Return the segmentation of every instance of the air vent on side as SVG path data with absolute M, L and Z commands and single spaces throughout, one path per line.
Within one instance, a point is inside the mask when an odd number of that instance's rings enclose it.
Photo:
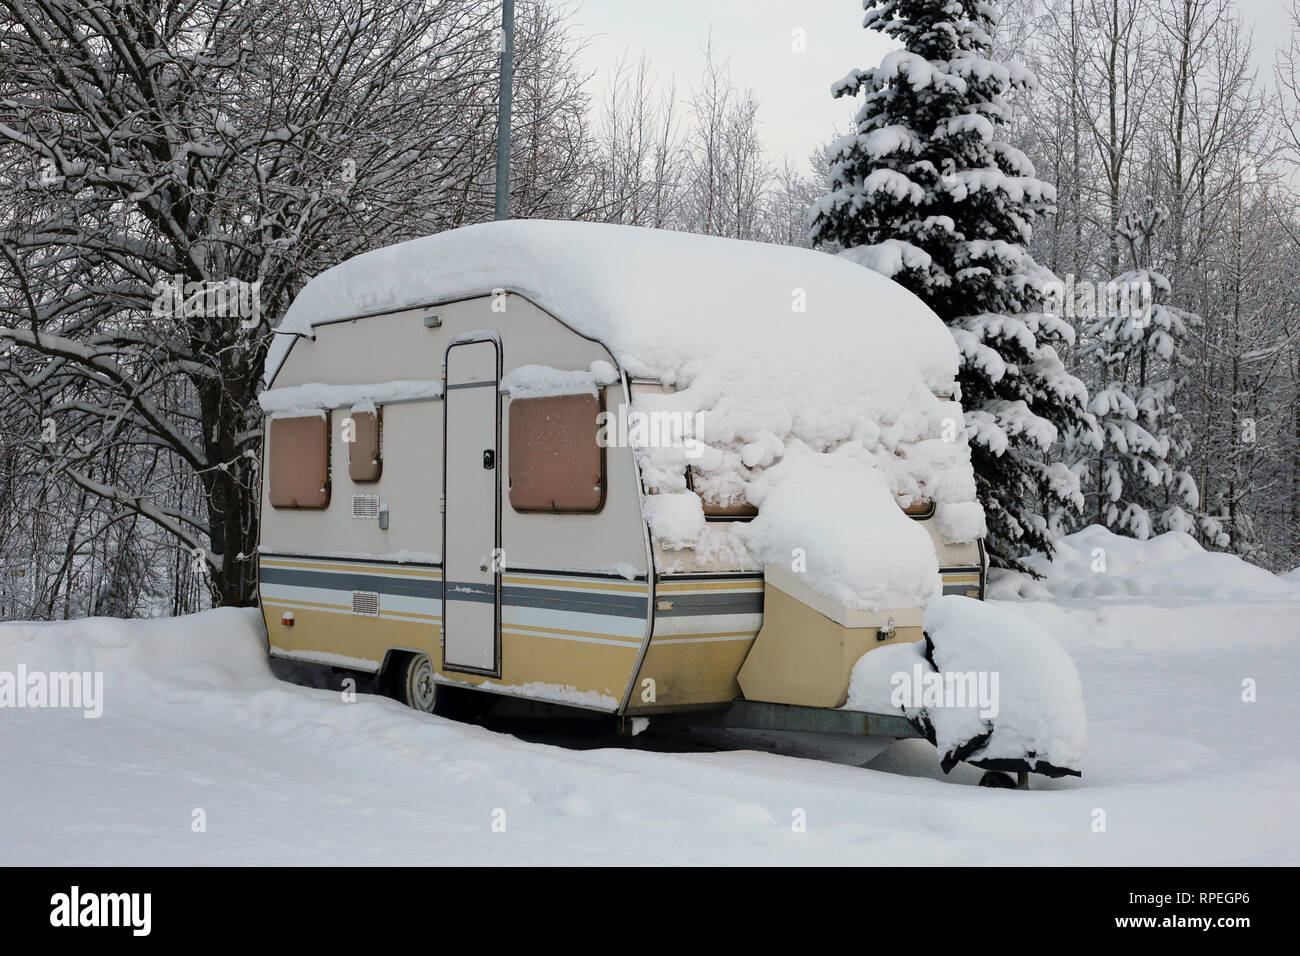
M 352 495 L 352 518 L 357 519 L 368 519 L 373 520 L 378 518 L 380 510 L 380 497 L 376 495 L 363 495 Z
M 379 593 L 355 591 L 352 594 L 352 610 L 354 614 L 377 617 L 379 613 Z

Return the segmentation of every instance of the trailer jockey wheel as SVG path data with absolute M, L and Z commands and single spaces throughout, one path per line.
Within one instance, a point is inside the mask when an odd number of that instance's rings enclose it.
M 428 656 L 424 654 L 415 654 L 408 657 L 402 670 L 402 679 L 401 690 L 403 702 L 413 709 L 428 713 L 433 713 L 437 704 L 438 686 L 434 679 L 434 673 Z

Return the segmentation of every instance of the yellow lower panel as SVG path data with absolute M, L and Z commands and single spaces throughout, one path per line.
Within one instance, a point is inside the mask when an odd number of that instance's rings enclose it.
M 646 713 L 728 702 L 740 696 L 737 674 L 752 644 L 753 636 L 718 639 L 712 636 L 676 634 L 652 641 L 637 676 L 627 711 L 631 713 Z
M 921 626 L 898 626 L 893 637 L 880 641 L 878 627 L 845 627 L 769 583 L 766 587 L 763 625 L 738 677 L 746 699 L 805 706 L 835 708 L 842 707 L 847 699 L 852 668 L 862 655 L 887 644 L 919 641 L 924 637 Z
M 375 669 L 382 663 L 388 650 L 395 647 L 424 651 L 434 660 L 440 659 L 438 624 L 367 617 L 350 614 L 264 603 L 263 610 L 272 653 L 278 650 L 309 657 L 329 656 L 350 659 L 356 662 L 370 662 Z M 293 627 L 286 627 L 280 619 L 288 611 L 295 617 Z
M 439 670 L 448 679 L 463 683 L 520 686 L 540 683 L 555 688 L 572 688 L 577 691 L 600 694 L 616 703 L 621 701 L 638 654 L 640 644 L 630 643 L 617 645 L 576 641 L 536 634 L 518 634 L 506 629 L 502 635 L 502 677 L 496 678 Z M 537 689 L 525 696 L 548 699 L 545 692 Z
M 263 612 L 273 653 L 278 651 L 339 666 L 363 667 L 366 662 L 377 668 L 391 647 L 427 653 L 441 678 L 468 686 L 487 683 L 502 690 L 542 684 L 558 690 L 567 688 L 620 701 L 635 663 L 640 644 L 630 642 L 617 644 L 567 640 L 560 635 L 502 633 L 502 676 L 495 678 L 443 669 L 439 622 L 421 623 L 380 618 L 264 603 Z M 542 700 L 557 700 L 556 695 L 534 686 L 521 695 Z M 286 611 L 292 612 L 295 625 L 286 628 L 280 620 Z

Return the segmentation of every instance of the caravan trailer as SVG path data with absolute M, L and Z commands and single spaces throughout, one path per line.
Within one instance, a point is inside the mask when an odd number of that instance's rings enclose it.
M 452 695 L 491 694 L 595 712 L 618 718 L 686 719 L 743 726 L 919 736 L 917 724 L 899 715 L 848 707 L 855 664 L 893 644 L 922 642 L 925 606 L 940 593 L 983 598 L 983 529 L 955 385 L 957 358 L 950 333 L 926 306 L 891 280 L 841 258 L 801 249 L 603 224 L 511 220 L 468 227 L 360 255 L 313 279 L 293 302 L 268 356 L 258 581 L 270 656 L 377 674 L 410 706 L 432 712 Z

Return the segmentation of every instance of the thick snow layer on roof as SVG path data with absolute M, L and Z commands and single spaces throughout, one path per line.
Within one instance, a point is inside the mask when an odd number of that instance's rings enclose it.
M 955 377 L 957 361 L 942 325 L 913 294 L 883 278 L 810 250 L 620 225 L 536 220 L 515 220 L 475 225 L 379 249 L 350 259 L 310 281 L 291 305 L 278 332 L 309 334 L 317 323 L 486 293 L 499 288 L 521 293 L 580 332 L 603 342 L 631 375 L 673 381 L 703 370 L 702 365 L 761 370 L 756 359 L 789 368 L 801 357 L 809 379 L 847 367 L 852 375 L 902 359 L 931 386 L 943 386 Z M 290 340 L 278 340 L 267 367 L 274 372 Z M 861 351 L 844 357 L 843 346 Z
M 686 465 L 696 468 L 696 487 L 743 494 L 753 484 L 753 500 L 792 501 L 797 496 L 775 492 L 774 483 L 809 475 L 806 468 L 771 469 L 797 444 L 819 455 L 852 446 L 821 465 L 842 475 L 824 481 L 877 499 L 931 497 L 938 505 L 942 528 L 960 531 L 964 539 L 982 531 L 982 514 L 970 511 L 975 492 L 960 406 L 934 396 L 953 393 L 959 355 L 948 329 L 918 298 L 887 278 L 842 258 L 802 249 L 610 224 L 519 220 L 471 226 L 363 254 L 328 271 L 308 283 L 287 313 L 279 331 L 311 334 L 314 323 L 412 307 L 505 290 L 523 295 L 577 331 L 603 343 L 630 377 L 654 379 L 674 388 L 668 394 L 637 392 L 635 410 L 683 415 L 694 423 L 690 452 L 680 446 L 637 449 L 646 486 L 667 493 L 686 493 Z M 896 505 L 847 509 L 830 500 L 822 505 L 863 526 L 840 529 L 863 540 L 902 542 L 893 556 L 898 574 L 872 580 L 873 567 L 833 567 L 825 555 L 826 580 L 810 576 L 809 585 L 861 607 L 896 607 L 915 602 L 922 570 L 934 570 L 933 550 Z M 768 513 L 769 532 L 732 543 L 757 548 L 756 559 L 788 564 L 797 520 Z M 654 523 L 673 530 L 659 541 L 676 550 L 695 546 L 683 531 L 696 528 L 700 542 L 717 534 L 666 503 Z M 292 339 L 282 335 L 267 360 L 273 375 Z M 880 483 L 856 480 L 864 466 L 880 473 Z M 910 581 L 900 593 L 887 582 Z

